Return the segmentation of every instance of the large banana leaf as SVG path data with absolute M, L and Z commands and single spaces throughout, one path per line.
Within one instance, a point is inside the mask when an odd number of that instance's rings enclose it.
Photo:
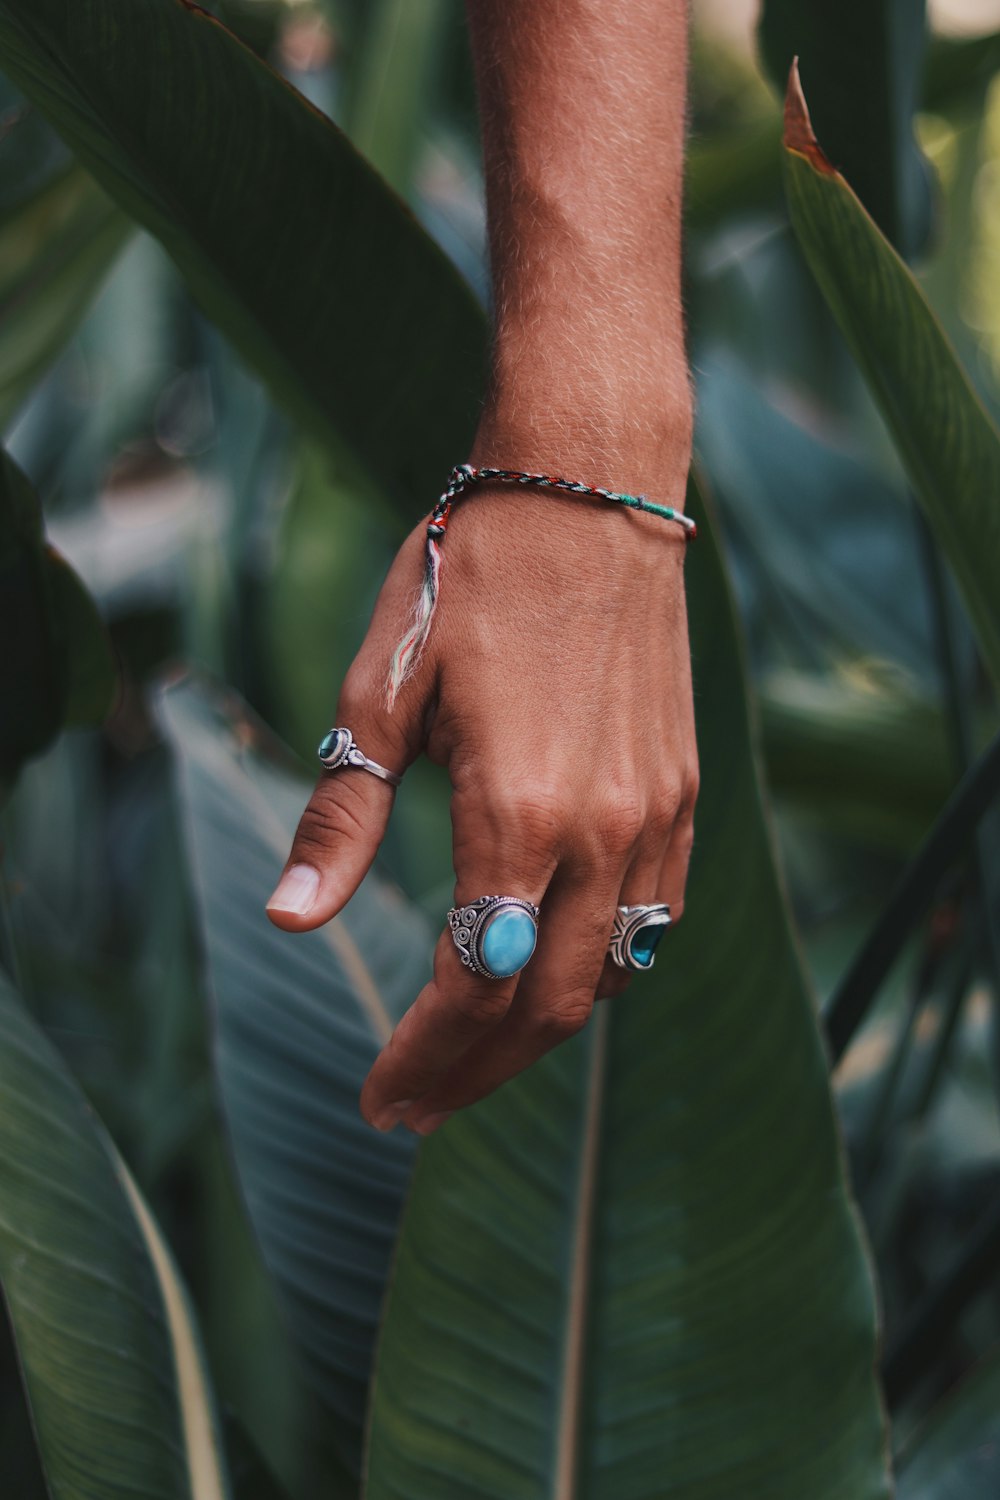
M 932 702 L 877 681 L 861 686 L 819 674 L 777 673 L 764 677 L 760 701 L 763 744 L 769 785 L 783 796 L 792 798 L 820 824 L 875 848 L 881 845 L 895 852 L 914 848 L 943 805 L 953 781 L 953 768 L 943 715 Z
M 925 243 L 932 219 L 929 173 L 914 136 L 913 121 L 922 95 L 926 0 L 763 0 L 758 32 L 764 62 L 779 88 L 783 87 L 794 57 L 798 59 L 814 102 L 817 126 L 832 155 L 881 229 L 905 256 L 910 257 Z
M 316 723 L 333 710 L 338 686 L 362 641 L 381 579 L 391 557 L 389 537 L 370 507 L 361 476 L 332 461 L 328 452 L 303 442 L 298 448 L 290 497 L 283 513 L 275 560 L 266 594 L 266 643 L 274 725 L 299 754 L 312 753 L 316 740 Z M 322 651 L 316 649 L 317 640 L 325 643 Z
M 40 503 L 26 476 L 0 448 L 0 635 L 6 644 L 0 662 L 0 699 L 4 710 L 0 725 L 0 777 L 12 776 L 23 759 L 40 751 L 64 725 L 98 723 L 110 707 L 117 676 L 110 644 L 92 600 L 75 573 L 46 542 Z
M 1000 677 L 1000 434 L 976 394 L 916 281 L 865 211 L 847 183 L 825 157 L 813 133 L 796 71 L 792 72 L 786 104 L 785 155 L 787 197 L 794 229 L 814 274 L 870 386 L 939 545 L 952 565 L 985 659 L 996 681 Z
M 870 1500 L 890 1494 L 875 1373 L 875 1309 L 871 1278 L 844 1178 L 821 1043 L 775 869 L 756 772 L 733 612 L 708 523 L 689 554 L 688 579 L 703 785 L 686 913 L 649 980 L 599 1010 L 586 1032 L 484 1103 L 454 1118 L 422 1149 L 405 1215 L 379 1352 L 368 1458 L 368 1498 L 433 1494 L 436 1499 L 579 1500 Z
M 419 514 L 470 439 L 483 379 L 484 353 L 471 292 L 407 211 L 332 124 L 204 10 L 186 0 L 0 0 L 0 52 L 5 70 L 41 109 L 118 203 L 162 240 L 208 313 L 321 443 L 333 429 L 410 514 Z
M 0 222 L 0 426 L 7 423 L 78 325 L 132 229 L 132 225 L 87 173 L 74 164 L 44 185 Z
M 923 687 L 937 690 L 934 640 L 913 518 L 900 502 L 905 486 L 890 482 L 815 424 L 793 419 L 731 352 L 702 347 L 697 361 L 699 373 L 697 442 L 725 527 L 735 579 L 748 575 L 743 614 L 750 643 L 765 660 L 775 655 L 775 619 L 781 620 L 802 656 L 813 664 L 835 658 L 884 658 L 901 665 Z
M 263 910 L 287 852 L 309 786 L 234 702 L 184 682 L 164 696 L 161 716 L 178 760 L 181 799 L 215 1007 L 215 1059 L 222 1102 L 251 1219 L 346 1465 L 357 1468 L 376 1326 L 404 1192 L 409 1178 L 415 1140 L 402 1131 L 380 1137 L 362 1120 L 356 1104 L 363 1079 L 397 1018 L 429 975 L 432 940 L 426 925 L 388 884 L 371 874 L 340 917 L 317 933 L 289 936 L 268 923 Z
M 42 1462 L 53 1500 L 142 1495 L 149 1500 L 223 1500 L 229 1490 L 220 1456 L 213 1401 L 187 1297 L 159 1231 L 125 1167 L 70 1074 L 5 978 L 0 974 L 0 1277 L 17 1347 Z
M 427 99 L 435 70 L 446 13 L 442 0 L 374 0 L 369 4 L 362 43 L 349 75 L 350 90 L 347 127 L 354 144 L 398 192 L 408 194 L 423 142 Z
M 970 1373 L 931 1416 L 900 1455 L 899 1500 L 983 1500 L 997 1493 L 1000 1482 L 1000 1351 L 995 1351 Z

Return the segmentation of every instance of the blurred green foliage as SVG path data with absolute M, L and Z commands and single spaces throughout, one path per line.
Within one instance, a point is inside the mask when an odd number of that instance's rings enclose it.
M 368 1410 L 368 1495 L 566 1495 L 709 1497 L 882 1495 L 878 1410 L 867 1376 L 875 1317 L 835 1150 L 820 1050 L 758 803 L 727 587 L 709 538 L 689 570 L 704 787 L 690 910 L 653 979 L 569 1047 L 424 1146 L 367 1132 L 353 1106 L 368 1060 L 416 989 L 452 886 L 445 777 L 424 764 L 406 778 L 380 865 L 337 928 L 291 944 L 259 911 L 306 790 L 302 773 L 403 528 L 417 519 L 468 430 L 484 365 L 484 241 L 474 115 L 460 8 L 452 2 L 221 0 L 214 11 L 248 46 L 179 0 L 0 0 L 0 393 L 6 456 L 0 488 L 0 775 L 6 786 L 0 902 L 0 1267 L 13 1337 L 0 1331 L 0 1470 L 18 1499 L 122 1490 L 168 1496 L 354 1497 Z M 956 786 L 995 801 L 997 498 L 993 480 L 1000 338 L 995 258 L 1000 240 L 1000 39 L 928 37 L 922 5 L 767 1 L 758 64 L 707 30 L 695 34 L 686 279 L 701 470 L 739 616 L 788 900 L 815 989 L 854 1018 L 838 1043 L 837 1106 L 884 1303 L 883 1362 L 904 1500 L 995 1495 L 1000 1036 L 1000 844 L 994 812 L 955 820 Z M 845 186 L 796 157 L 785 207 L 778 95 L 795 52 L 821 143 L 916 275 L 880 240 Z M 563 1329 L 580 1274 L 590 1334 L 568 1379 Z M 159 1258 L 138 1191 L 161 1226 L 194 1302 Z M 39 1273 L 39 1255 L 78 1249 L 57 1277 Z M 577 1390 L 576 1438 L 559 1443 L 570 1388 Z M 374 985 L 359 981 L 355 950 L 375 947 Z M 579 1207 L 588 1172 L 597 1175 L 589 1220 Z M 74 1289 L 88 1275 L 114 1306 Z M 168 689 L 180 663 L 204 675 Z

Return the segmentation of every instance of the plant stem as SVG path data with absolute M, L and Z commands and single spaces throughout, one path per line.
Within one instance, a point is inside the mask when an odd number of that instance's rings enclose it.
M 887 1400 L 891 1406 L 898 1404 L 930 1368 L 961 1312 L 994 1281 L 1000 1249 L 1000 1205 L 999 1201 L 989 1209 L 964 1251 L 953 1264 L 949 1272 L 932 1286 L 918 1303 L 888 1351 L 883 1366 L 883 1381 Z
M 869 936 L 834 993 L 824 1018 L 833 1063 L 840 1060 L 911 931 L 927 910 L 946 870 L 964 852 L 981 818 L 1000 790 L 1000 737 L 999 733 L 956 788 L 918 851 L 904 871 Z
M 23 975 L 18 949 L 15 939 L 8 898 L 7 865 L 7 852 L 9 845 L 9 840 L 6 830 L 5 821 L 0 820 L 0 960 L 14 985 L 22 995 L 24 994 Z
M 972 719 L 963 685 L 954 629 L 952 604 L 938 546 L 925 517 L 914 504 L 923 563 L 933 607 L 940 671 L 953 747 L 953 755 L 957 776 L 965 776 L 974 757 Z M 986 855 L 987 841 L 979 828 L 974 839 L 970 864 L 973 878 L 969 904 L 972 909 L 972 921 L 993 989 L 992 1046 L 995 1081 L 1000 1084 L 1000 939 L 993 913 L 997 905 L 993 872 Z

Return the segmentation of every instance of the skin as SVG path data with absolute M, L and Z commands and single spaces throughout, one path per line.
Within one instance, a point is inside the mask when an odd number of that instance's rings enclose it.
M 404 542 L 381 591 L 367 637 L 343 684 L 334 722 L 349 725 L 366 755 L 400 772 L 421 752 L 447 768 L 451 781 L 456 905 L 493 893 L 515 894 L 542 907 L 537 948 L 525 970 L 507 981 L 476 977 L 463 966 L 446 927 L 437 944 L 433 979 L 416 998 L 372 1067 L 361 1094 L 362 1115 L 381 1131 L 401 1122 L 426 1135 L 586 1025 L 596 999 L 618 994 L 628 979 L 606 956 L 617 904 L 664 901 L 681 917 L 698 779 L 683 576 L 685 540 L 677 525 L 582 497 L 479 486 L 454 512 L 444 547 L 444 592 L 421 663 L 389 714 L 384 691 L 388 663 L 409 619 L 422 572 L 424 520 Z M 688 18 L 681 0 L 469 0 L 468 15 L 480 97 L 496 322 L 492 381 L 469 462 L 566 475 L 681 507 L 690 455 L 692 412 L 680 293 L 680 232 Z M 363 771 L 322 775 L 299 826 L 282 881 L 267 907 L 271 921 L 292 933 L 316 928 L 341 910 L 368 870 L 386 828 L 394 789 Z M 660 963 L 669 963 L 669 933 L 660 948 Z

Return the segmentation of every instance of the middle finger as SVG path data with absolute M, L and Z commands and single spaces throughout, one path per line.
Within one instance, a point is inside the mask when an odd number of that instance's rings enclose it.
M 602 970 L 621 881 L 621 872 L 581 873 L 560 867 L 547 890 L 540 920 L 538 946 L 530 967 L 524 971 L 512 1005 L 488 1037 L 475 1041 L 428 1092 L 404 1114 L 405 1124 L 425 1135 L 443 1123 L 442 1117 L 483 1098 L 583 1027 L 591 1014 L 597 982 Z

